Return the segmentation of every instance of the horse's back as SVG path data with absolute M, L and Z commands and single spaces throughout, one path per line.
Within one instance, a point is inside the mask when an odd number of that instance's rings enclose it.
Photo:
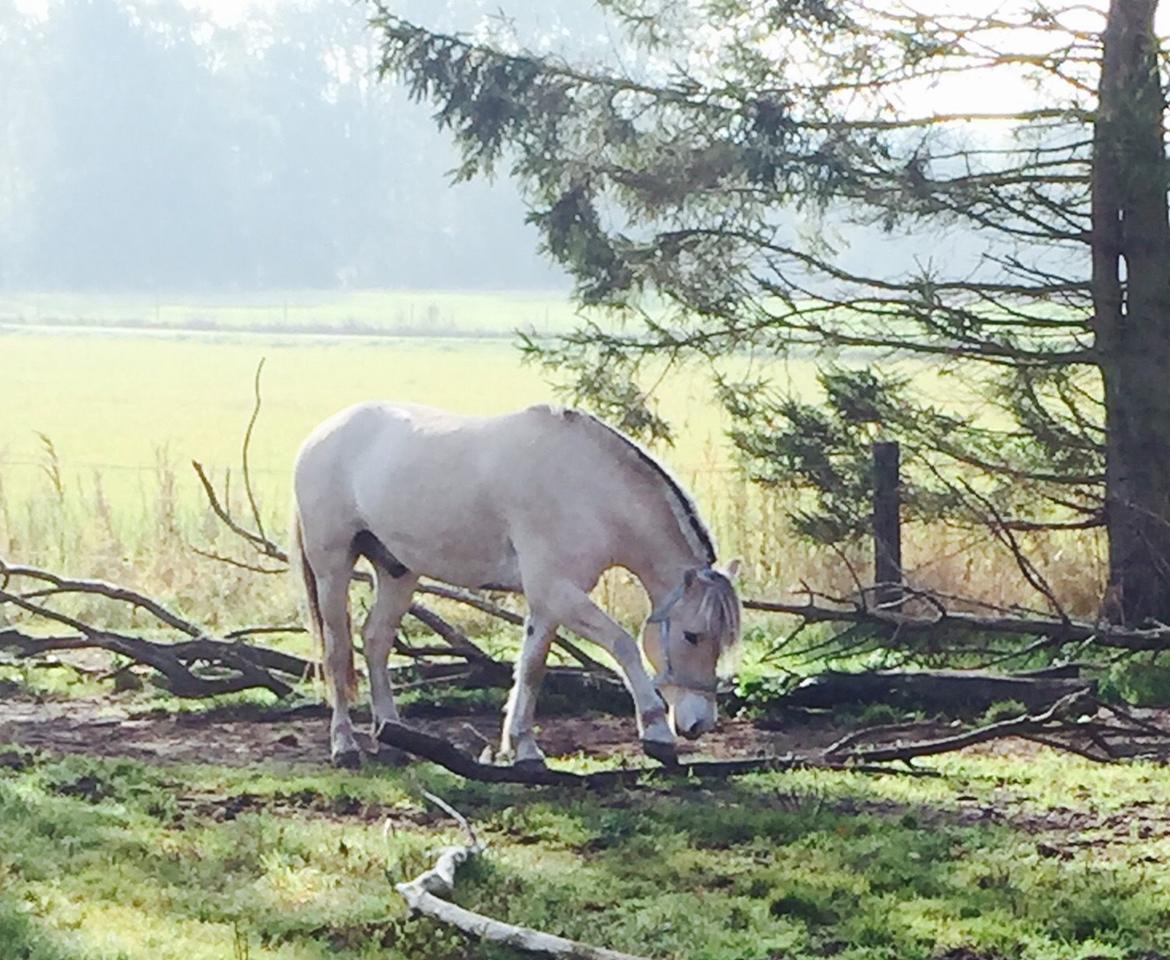
M 363 530 L 371 531 L 406 566 L 422 574 L 469 585 L 492 583 L 519 586 L 517 544 L 584 524 L 585 513 L 574 498 L 596 458 L 587 434 L 582 437 L 573 412 L 539 405 L 496 417 L 467 417 L 416 404 L 364 403 L 347 409 L 323 422 L 305 442 L 298 456 L 295 481 L 299 508 L 305 527 L 312 527 L 311 513 L 325 520 L 331 541 L 341 542 Z
M 464 416 L 424 405 L 367 401 L 345 409 L 322 422 L 305 440 L 297 457 L 297 474 L 323 469 L 349 472 L 372 459 L 392 474 L 406 465 L 445 467 L 461 463 L 473 468 L 504 467 L 509 474 L 532 474 L 555 453 L 579 449 L 580 437 L 570 437 L 577 412 L 541 404 L 498 416 Z

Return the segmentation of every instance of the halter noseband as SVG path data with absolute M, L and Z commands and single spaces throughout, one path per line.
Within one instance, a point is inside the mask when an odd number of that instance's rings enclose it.
M 683 597 L 686 587 L 685 583 L 675 588 L 667 597 L 658 609 L 652 612 L 646 622 L 659 624 L 661 645 L 666 667 L 654 677 L 653 682 L 659 691 L 667 687 L 672 687 L 686 691 L 700 694 L 714 700 L 718 687 L 718 678 L 707 684 L 684 683 L 676 678 L 672 669 L 670 651 L 671 618 L 670 613 Z M 702 576 L 702 571 L 697 575 Z

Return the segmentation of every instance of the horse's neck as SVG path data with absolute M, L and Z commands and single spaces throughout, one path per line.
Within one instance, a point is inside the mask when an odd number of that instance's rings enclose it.
M 639 579 L 646 591 L 655 609 L 680 585 L 687 570 L 706 565 L 706 558 L 697 554 L 694 547 L 679 527 L 669 505 L 665 505 L 664 521 L 654 525 L 654 535 L 641 537 L 635 547 L 621 563 Z
M 680 585 L 687 570 L 707 565 L 709 549 L 705 544 L 706 537 L 691 530 L 690 503 L 679 502 L 680 495 L 665 475 L 630 463 L 628 459 L 622 462 L 625 470 L 636 471 L 636 475 L 626 475 L 622 469 L 605 472 L 598 495 L 609 498 L 609 513 L 615 522 L 610 526 L 611 546 L 610 562 L 626 568 L 638 578 L 655 604 Z

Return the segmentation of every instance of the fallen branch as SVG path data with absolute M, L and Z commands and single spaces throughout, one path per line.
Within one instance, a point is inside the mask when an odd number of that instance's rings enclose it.
M 858 731 L 840 739 L 824 750 L 822 756 L 826 759 L 868 764 L 904 761 L 956 751 L 975 745 L 1012 737 L 1031 739 L 1055 749 L 1065 750 L 1096 761 L 1110 761 L 1126 755 L 1109 742 L 1111 737 L 1123 738 L 1129 743 L 1153 741 L 1163 751 L 1170 750 L 1170 732 L 1146 721 L 1140 721 L 1097 700 L 1088 690 L 1084 689 L 1064 696 L 1044 711 L 992 723 L 950 736 L 870 747 L 858 747 L 861 740 L 882 730 L 882 728 Z M 1101 711 L 1112 712 L 1123 719 L 1123 723 L 1108 723 L 1095 718 Z M 1089 747 L 1080 742 L 1087 739 Z
M 810 598 L 806 603 L 796 603 L 745 598 L 743 605 L 746 609 L 794 615 L 807 623 L 849 623 L 879 626 L 904 636 L 924 633 L 933 635 L 948 631 L 1018 636 L 1037 636 L 1049 638 L 1053 646 L 1090 641 L 1097 645 L 1136 652 L 1170 650 L 1170 626 L 1158 625 L 1147 628 L 1128 628 L 1102 623 L 1048 618 L 1039 616 L 984 616 L 963 612 L 950 611 L 938 605 L 934 616 L 919 616 L 864 606 L 819 606 Z
M 448 741 L 402 723 L 384 722 L 379 730 L 378 738 L 380 742 L 435 763 L 464 778 L 493 783 L 511 783 L 544 786 L 561 786 L 603 790 L 621 786 L 634 786 L 646 779 L 663 775 L 702 778 L 714 777 L 721 778 L 746 773 L 768 770 L 783 770 L 808 765 L 807 759 L 787 757 L 761 757 L 737 760 L 684 762 L 672 766 L 629 768 L 582 774 L 540 766 L 522 765 L 498 765 L 481 762 Z
M 478 939 L 503 944 L 514 949 L 543 956 L 567 958 L 571 960 L 644 960 L 634 955 L 590 945 L 533 929 L 503 922 L 456 905 L 445 899 L 453 892 L 456 872 L 459 866 L 485 849 L 464 817 L 440 799 L 430 794 L 424 794 L 459 822 L 469 836 L 466 844 L 443 847 L 432 867 L 411 881 L 396 884 L 396 890 L 405 900 L 410 910 L 456 928 Z
M 12 577 L 34 579 L 51 585 L 47 588 L 23 592 L 18 596 L 29 601 L 59 594 L 71 593 L 100 595 L 112 600 L 126 603 L 145 610 L 162 623 L 193 637 L 205 636 L 205 632 L 201 627 L 171 611 L 158 601 L 136 591 L 104 581 L 66 578 L 40 568 L 21 565 L 9 565 L 0 559 L 0 574 L 6 585 Z
M 913 732 L 926 724 L 897 724 L 855 731 L 816 753 L 778 757 L 757 757 L 726 761 L 684 761 L 673 766 L 610 770 L 581 774 L 539 766 L 504 766 L 481 762 L 448 741 L 401 723 L 384 723 L 377 737 L 381 742 L 437 764 L 462 777 L 485 782 L 600 789 L 643 786 L 661 776 L 681 775 L 697 779 L 720 779 L 752 772 L 814 768 L 883 773 L 882 764 L 933 756 L 1000 739 L 1018 737 L 1041 740 L 1048 745 L 1099 760 L 1113 760 L 1128 755 L 1170 755 L 1170 731 L 1098 701 L 1086 688 L 1064 696 L 1044 711 L 986 725 L 948 736 L 868 746 L 862 743 L 877 736 Z M 1122 722 L 1109 723 L 1091 715 L 1111 713 Z M 1111 737 L 1127 744 L 1143 744 L 1137 749 L 1116 747 Z M 1089 748 L 1080 742 L 1088 737 Z
M 174 644 L 153 642 L 141 638 L 93 628 L 70 618 L 48 616 L 81 631 L 79 637 L 32 637 L 15 630 L 0 631 L 0 648 L 12 650 L 22 657 L 38 657 L 50 652 L 85 649 L 102 649 L 151 668 L 161 675 L 167 689 L 179 697 L 198 699 L 256 688 L 267 689 L 281 699 L 291 694 L 292 686 L 272 675 L 270 667 L 298 678 L 312 666 L 306 661 L 274 651 L 266 651 L 243 644 L 205 639 Z M 236 675 L 212 678 L 198 676 L 191 668 L 198 663 L 224 666 Z M 12 598 L 0 590 L 0 604 Z
M 1075 669 L 1066 675 L 1053 675 L 1049 672 L 1014 674 L 1006 674 L 977 670 L 880 671 L 844 672 L 831 671 L 808 678 L 791 690 L 783 700 L 784 706 L 820 709 L 830 709 L 841 704 L 883 703 L 898 707 L 947 712 L 951 714 L 981 712 L 996 702 L 1019 701 L 1028 711 L 1043 708 L 1072 693 L 1095 688 L 1095 681 L 1080 678 Z

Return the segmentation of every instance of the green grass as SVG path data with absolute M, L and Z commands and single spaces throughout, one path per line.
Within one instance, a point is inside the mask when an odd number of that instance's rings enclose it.
M 695 960 L 766 960 L 770 957 L 928 960 L 958 949 L 1012 958 L 1142 957 L 1170 951 L 1170 842 L 1100 826 L 1071 835 L 1044 827 L 1043 815 L 1073 809 L 1097 816 L 1170 804 L 1170 772 L 1142 766 L 1106 768 L 1046 754 L 1028 764 L 983 758 L 951 758 L 939 764 L 947 779 L 915 780 L 812 772 L 759 775 L 713 789 L 680 782 L 673 789 L 599 796 L 465 784 L 424 767 L 353 774 L 314 769 L 231 770 L 212 767 L 152 767 L 115 760 L 41 758 L 26 769 L 0 771 L 0 956 L 42 960 L 127 958 L 395 958 L 514 957 L 508 950 L 473 946 L 430 922 L 408 918 L 391 885 L 426 868 L 434 849 L 456 835 L 442 816 L 422 806 L 420 789 L 436 790 L 474 820 L 490 852 L 461 873 L 456 899 L 463 905 L 511 921 L 653 957 Z M 1005 822 L 980 821 L 977 810 L 995 802 Z

